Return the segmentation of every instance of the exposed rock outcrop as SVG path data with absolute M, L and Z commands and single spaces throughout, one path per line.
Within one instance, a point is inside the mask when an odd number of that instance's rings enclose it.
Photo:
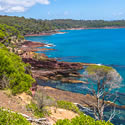
M 29 63 L 31 65 L 32 69 L 32 74 L 34 78 L 36 78 L 41 79 L 46 81 L 51 80 L 58 80 L 64 83 L 86 83 L 86 82 L 75 79 L 78 78 L 82 77 L 82 76 L 78 71 L 84 68 L 82 67 L 90 64 L 82 63 L 62 62 L 58 61 L 57 60 L 53 58 L 49 58 L 44 54 L 43 53 L 41 54 L 34 53 L 33 51 L 42 51 L 49 50 L 53 50 L 55 49 L 41 48 L 36 48 L 38 47 L 42 47 L 48 45 L 46 44 L 37 42 L 25 41 L 20 48 L 21 49 L 20 54 L 23 51 L 23 53 L 21 55 L 22 58 L 25 63 Z M 51 47 L 51 44 L 50 45 Z

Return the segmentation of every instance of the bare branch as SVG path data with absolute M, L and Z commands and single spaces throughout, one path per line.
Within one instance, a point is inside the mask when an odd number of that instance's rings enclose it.
M 117 96 L 117 90 L 116 93 L 115 91 L 116 95 L 115 95 L 112 93 L 113 89 L 118 89 L 120 88 L 120 84 L 122 80 L 121 76 L 117 72 L 116 70 L 110 67 L 105 66 L 101 65 L 103 66 L 91 66 L 87 67 L 86 71 L 82 74 L 84 74 L 85 81 L 86 79 L 87 81 L 91 86 L 87 87 L 83 87 L 86 89 L 95 97 L 95 105 L 91 106 L 93 107 L 93 111 L 96 119 L 99 120 L 103 120 L 104 116 L 104 110 L 107 106 L 111 105 L 113 108 L 113 103 L 117 100 L 118 94 Z M 111 115 L 109 119 L 110 119 L 114 118 L 115 114 L 115 108 Z M 112 104 L 111 102 L 105 102 L 109 100 L 113 97 L 112 96 L 116 97 L 112 100 Z

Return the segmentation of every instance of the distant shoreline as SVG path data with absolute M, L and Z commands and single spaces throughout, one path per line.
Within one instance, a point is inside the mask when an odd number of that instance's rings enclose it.
M 87 27 L 75 28 L 69 28 L 65 30 L 78 30 L 91 29 L 118 29 L 125 28 L 125 26 L 123 27 L 113 26 L 111 27 L 108 26 L 104 27 Z
M 36 34 L 28 34 L 24 35 L 25 37 L 34 36 L 47 36 L 55 34 L 65 34 L 67 32 L 62 32 L 58 30 L 56 31 L 51 31 L 47 33 L 47 32 L 40 33 Z
M 112 27 L 107 26 L 105 27 L 88 27 L 74 28 L 61 29 L 57 29 L 54 31 L 45 32 L 41 33 L 33 34 L 28 34 L 24 35 L 25 37 L 36 36 L 49 36 L 55 34 L 64 34 L 67 32 L 63 32 L 59 30 L 81 30 L 94 29 L 118 29 L 125 28 L 125 26 L 120 27 L 116 26 L 112 26 Z

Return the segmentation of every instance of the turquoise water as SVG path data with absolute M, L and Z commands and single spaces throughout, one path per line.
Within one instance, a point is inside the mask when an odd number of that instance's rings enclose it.
M 50 43 L 56 46 L 52 47 L 57 50 L 55 51 L 50 51 L 45 53 L 50 57 L 59 58 L 64 61 L 75 62 L 81 62 L 94 63 L 103 64 L 107 65 L 112 66 L 119 72 L 121 76 L 125 79 L 125 29 L 94 29 L 90 30 L 73 30 L 65 31 L 68 33 L 64 34 L 57 34 L 49 36 L 25 37 L 28 40 L 39 42 Z M 80 93 L 84 93 L 85 95 L 85 91 L 82 88 L 82 84 L 73 85 L 75 84 L 56 84 L 55 87 L 58 88 L 70 91 Z M 119 104 L 124 105 L 125 105 L 125 88 L 124 86 L 120 88 Z M 125 111 L 121 111 L 123 115 L 121 115 L 122 119 L 120 123 L 119 124 L 118 119 L 115 124 L 120 125 L 121 123 L 125 124 Z M 124 80 L 121 84 L 125 85 Z

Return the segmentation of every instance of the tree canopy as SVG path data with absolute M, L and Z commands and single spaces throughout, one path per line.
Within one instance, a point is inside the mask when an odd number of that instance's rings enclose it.
M 102 65 L 101 66 L 95 65 L 94 66 L 90 66 L 86 68 L 86 71 L 88 78 L 92 80 L 94 84 L 95 83 L 96 83 L 100 82 L 100 86 L 102 87 L 106 87 L 111 89 L 115 88 L 119 88 L 120 86 L 121 80 L 122 82 L 122 77 L 120 75 L 116 70 L 111 67 L 106 66 Z
M 20 93 L 20 92 L 27 91 L 31 86 L 34 81 L 35 83 L 35 80 L 28 74 L 26 74 L 26 68 L 28 65 L 22 62 L 21 58 L 17 55 L 8 51 L 8 50 L 5 46 L 1 44 L 0 47 L 0 81 L 1 79 L 0 83 L 0 87 L 3 88 L 7 87 L 11 89 L 13 94 Z
M 38 19 L 28 18 L 12 16 L 0 16 L 0 24 L 7 24 L 7 25 L 15 27 L 18 31 L 20 31 L 22 35 L 29 34 L 34 34 L 42 32 L 51 32 L 49 31 L 59 29 L 76 28 L 84 27 L 87 28 L 92 27 L 97 28 L 109 26 L 110 27 L 114 26 L 121 27 L 125 27 L 125 20 L 108 21 L 100 20 L 80 20 L 64 19 L 47 20 Z
M 5 25 L 7 24 L 0 24 L 0 42 L 6 45 L 8 45 L 11 40 L 12 37 L 15 37 L 15 39 L 22 39 L 25 37 L 21 36 L 20 32 L 15 28 L 16 27 Z

